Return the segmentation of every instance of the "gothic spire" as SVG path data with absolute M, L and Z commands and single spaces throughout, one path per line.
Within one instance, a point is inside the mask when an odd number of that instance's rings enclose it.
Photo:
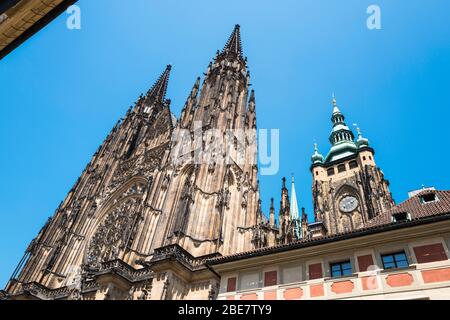
M 230 54 L 238 56 L 241 58 L 243 57 L 243 53 L 241 40 L 240 31 L 240 25 L 236 24 L 234 29 L 222 51 L 222 54 L 226 54 L 224 55 Z
M 290 213 L 293 220 L 295 219 L 299 219 L 299 210 L 298 208 L 297 199 L 295 187 L 294 176 L 292 176 L 291 193 L 291 194 Z
M 195 104 L 199 90 L 200 86 L 200 77 L 197 77 L 196 81 L 193 87 L 192 88 L 190 93 L 184 106 L 182 110 L 182 114 L 183 113 L 188 109 L 189 109 L 188 112 L 192 111 L 192 108 L 195 107 Z
M 170 74 L 170 73 L 172 66 L 168 64 L 165 70 L 152 87 L 147 93 L 147 97 L 152 98 L 159 102 L 164 102 L 167 90 Z
M 194 115 L 195 110 L 197 103 L 197 99 L 200 86 L 200 77 L 198 77 L 189 95 L 181 112 L 181 114 L 179 124 L 182 127 L 186 127 L 190 125 Z
M 301 238 L 300 231 L 300 225 L 299 212 L 295 187 L 294 176 L 292 176 L 291 195 L 290 212 L 292 224 L 293 234 L 296 240 Z

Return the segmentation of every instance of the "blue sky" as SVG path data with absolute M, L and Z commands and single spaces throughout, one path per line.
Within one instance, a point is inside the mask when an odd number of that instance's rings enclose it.
M 82 30 L 68 30 L 65 26 L 68 15 L 64 14 L 0 62 L 1 123 L 0 127 L 1 165 L 0 180 L 0 287 L 4 286 L 27 246 L 62 200 L 109 131 L 141 93 L 146 91 L 168 63 L 174 64 L 168 97 L 172 99 L 172 111 L 178 116 L 195 78 L 202 75 L 217 49 L 222 48 L 234 25 L 239 23 L 256 93 L 258 128 L 280 128 L 280 170 L 278 175 L 261 177 L 261 195 L 266 213 L 271 195 L 279 202 L 281 178 L 295 172 L 299 206 L 305 206 L 312 217 L 311 180 L 309 168 L 313 142 L 317 140 L 322 153 L 327 154 L 330 128 L 331 94 L 335 92 L 338 103 L 347 118 L 347 124 L 358 123 L 376 151 L 376 161 L 391 182 L 391 191 L 398 202 L 406 199 L 408 191 L 425 185 L 449 190 L 450 171 L 444 165 L 450 154 L 448 147 L 450 110 L 450 29 L 449 20 L 450 3 L 446 0 L 423 1 L 417 0 L 275 1 L 162 1 L 132 0 L 132 6 L 126 6 L 123 1 L 81 1 Z M 368 30 L 366 9 L 372 3 L 381 7 L 382 30 Z

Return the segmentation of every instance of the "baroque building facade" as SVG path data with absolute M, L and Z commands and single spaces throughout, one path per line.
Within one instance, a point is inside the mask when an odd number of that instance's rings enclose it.
M 277 222 L 273 197 L 267 219 L 262 212 L 258 178 L 256 128 L 256 93 L 250 89 L 250 74 L 241 44 L 240 28 L 237 24 L 224 47 L 208 66 L 203 82 L 197 77 L 178 119 L 172 114 L 166 94 L 171 70 L 169 65 L 150 90 L 129 109 L 124 118 L 115 125 L 62 203 L 29 246 L 0 297 L 5 299 L 86 300 L 228 299 L 301 297 L 309 287 L 293 286 L 294 282 L 309 281 L 313 284 L 331 273 L 319 271 L 318 260 L 322 271 L 329 261 L 319 255 L 327 251 L 308 252 L 304 259 L 300 248 L 319 245 L 331 239 L 335 241 L 371 228 L 377 230 L 394 222 L 445 214 L 450 206 L 447 192 L 436 194 L 443 201 L 418 209 L 404 204 L 396 205 L 389 190 L 389 183 L 375 163 L 373 149 L 358 129 L 357 139 L 345 123 L 345 118 L 333 97 L 331 148 L 325 158 L 320 154 L 316 144 L 311 163 L 314 222 L 309 222 L 305 209 L 299 209 L 293 176 L 290 193 L 283 177 Z M 430 252 L 444 258 L 441 248 L 432 247 Z M 260 271 L 251 273 L 234 268 L 256 268 Z M 284 263 L 293 264 L 303 263 L 302 268 L 292 269 Z M 305 262 L 314 266 L 307 277 Z M 446 248 L 447 234 L 441 240 L 442 248 Z M 285 256 L 271 257 L 282 251 L 289 251 Z M 254 264 L 254 255 L 266 257 Z M 411 199 L 419 199 L 424 195 L 420 192 Z M 339 297 L 331 294 L 316 297 Z M 258 269 L 268 263 L 267 270 Z M 272 292 L 266 296 L 267 286 Z M 296 255 L 290 257 L 291 248 Z M 247 290 L 255 291 L 244 295 Z
M 221 281 L 218 298 L 220 300 L 394 300 L 450 300 L 450 191 L 440 191 L 429 188 L 413 193 L 409 199 L 372 219 L 370 223 L 359 229 L 312 239 L 303 239 L 267 248 L 257 249 L 243 253 L 210 259 L 207 264 L 221 276 Z

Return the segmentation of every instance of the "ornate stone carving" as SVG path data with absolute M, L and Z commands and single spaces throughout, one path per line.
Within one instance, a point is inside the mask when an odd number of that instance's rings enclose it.
M 83 297 L 80 290 L 77 288 L 75 288 L 71 290 L 69 296 L 68 295 L 67 300 L 82 300 L 83 298 Z
M 219 284 L 217 283 L 211 285 L 208 296 L 208 300 L 216 300 L 219 290 Z
M 7 300 L 9 297 L 8 293 L 6 291 L 2 290 L 0 290 L 0 300 Z
M 135 288 L 134 286 L 131 286 L 130 290 L 129 290 L 127 295 L 126 300 L 134 300 L 134 296 Z
M 169 174 L 166 174 L 164 177 L 164 178 L 161 185 L 161 189 L 163 190 L 167 190 L 169 184 L 170 178 Z
M 134 218 L 137 213 L 137 210 L 140 203 L 140 199 L 133 198 L 129 198 L 121 203 L 108 213 L 106 217 L 96 231 L 90 242 L 87 253 L 86 260 L 87 265 L 94 267 L 100 267 L 101 262 L 113 260 L 118 258 L 121 251 L 124 250 L 133 227 Z
M 110 195 L 121 186 L 129 179 L 135 176 L 140 176 L 149 177 L 153 174 L 156 169 L 160 168 L 161 160 L 162 159 L 167 147 L 166 144 L 155 148 L 148 151 L 143 155 L 139 157 L 135 157 L 121 163 L 116 170 L 113 177 L 112 181 L 106 189 L 105 193 L 103 195 L 103 199 L 107 198 Z
M 237 161 L 230 166 L 221 160 L 226 155 L 222 145 L 216 146 L 218 141 L 212 141 L 211 160 L 208 164 L 198 157 L 205 154 L 198 151 L 197 134 L 207 137 L 211 128 L 219 129 L 221 136 L 229 129 L 245 130 L 241 118 L 247 110 L 249 77 L 241 52 L 227 51 L 219 54 L 217 60 L 210 64 L 201 91 L 199 80 L 186 105 L 183 119 L 178 123 L 171 113 L 166 95 L 169 68 L 150 91 L 131 107 L 103 142 L 64 201 L 60 211 L 55 214 L 55 219 L 36 242 L 36 254 L 30 255 L 20 279 L 25 283 L 42 280 L 49 288 L 30 285 L 28 289 L 44 299 L 78 299 L 82 294 L 84 299 L 94 299 L 107 294 L 113 299 L 138 298 L 149 299 L 151 287 L 143 287 L 143 282 L 151 278 L 151 264 L 158 259 L 175 259 L 190 271 L 205 270 L 204 260 L 211 255 L 221 254 L 225 255 L 253 249 L 251 241 L 251 228 L 236 233 L 236 221 L 245 220 L 245 228 L 256 223 L 257 170 L 250 171 L 251 165 Z M 172 131 L 175 126 L 187 128 L 195 143 L 187 145 L 186 154 L 195 159 L 195 174 L 184 180 L 187 159 L 175 164 L 171 156 L 177 142 Z M 68 267 L 80 263 L 78 252 L 81 244 L 85 247 L 84 260 L 89 275 L 80 287 L 73 287 L 60 280 Z M 108 287 L 109 277 L 102 277 L 101 283 L 94 283 L 102 275 L 118 276 L 129 283 L 116 289 Z M 240 218 L 242 192 L 236 192 L 243 184 L 249 193 L 245 201 L 245 218 Z M 250 141 L 236 143 L 235 148 L 248 158 Z M 143 259 L 152 262 L 141 269 L 135 270 L 130 260 Z M 169 287 L 168 298 L 183 298 L 191 294 L 186 292 L 176 293 Z M 158 286 L 153 298 L 161 298 L 161 286 Z M 174 228 L 179 230 L 178 239 L 172 238 Z M 20 293 L 21 285 L 12 289 L 14 294 Z M 202 289 L 207 298 L 209 288 L 205 285 Z M 222 179 L 225 165 L 229 176 Z M 178 242 L 179 247 L 163 248 Z M 175 291 L 176 280 L 169 278 Z M 229 145 L 232 157 L 238 157 Z M 216 292 L 212 289 L 209 296 L 214 297 Z M 250 172 L 243 180 L 244 172 Z M 237 212 L 225 209 L 237 208 Z M 196 121 L 202 122 L 197 129 Z M 156 183 L 147 180 L 154 178 Z

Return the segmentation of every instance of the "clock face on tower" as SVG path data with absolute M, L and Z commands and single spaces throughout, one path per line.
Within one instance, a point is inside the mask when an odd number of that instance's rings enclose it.
M 358 205 L 358 201 L 356 197 L 352 196 L 346 196 L 340 201 L 339 206 L 341 211 L 347 213 L 354 211 L 357 207 Z

